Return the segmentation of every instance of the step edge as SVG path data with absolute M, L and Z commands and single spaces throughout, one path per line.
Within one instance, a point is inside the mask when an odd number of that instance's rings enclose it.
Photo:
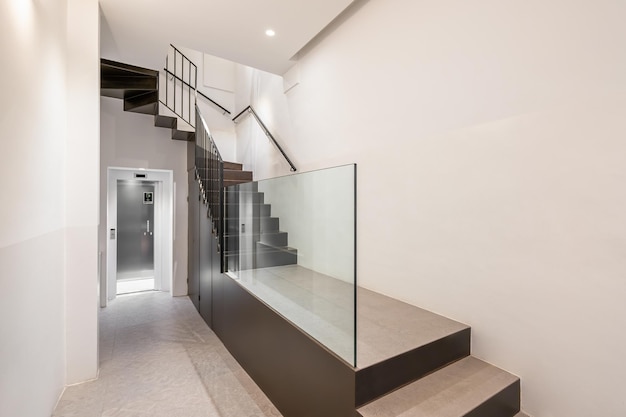
M 459 366 L 463 367 L 463 363 L 468 361 L 481 363 L 490 369 L 494 373 L 491 378 L 504 378 L 499 382 L 501 386 L 492 386 L 487 393 L 476 392 L 478 404 L 468 404 L 468 408 L 461 413 L 458 417 L 491 417 L 495 415 L 506 417 L 516 417 L 521 410 L 520 402 L 521 394 L 521 381 L 519 377 L 503 369 L 470 355 L 452 362 L 416 380 L 403 385 L 393 390 L 388 393 L 365 404 L 356 406 L 357 410 L 365 411 L 369 405 L 379 400 L 384 400 L 388 401 L 393 398 L 384 399 L 385 397 L 395 395 L 403 395 L 397 393 L 413 384 L 417 384 L 421 383 L 423 378 L 436 376 L 437 372 L 445 372 L 446 368 Z M 371 413 L 361 413 L 362 416 L 366 416 Z M 510 397 L 501 402 L 502 397 L 506 397 Z M 449 386 L 452 388 L 457 384 L 453 383 Z M 449 378 L 444 374 L 443 378 Z M 481 394 L 487 394 L 484 398 Z M 510 400 L 512 395 L 512 405 Z M 495 407 L 498 411 L 493 411 Z
M 471 352 L 471 328 L 466 327 L 412 349 L 367 366 L 359 368 L 358 360 L 356 371 L 355 403 L 358 409 L 399 389 L 424 378 L 444 368 L 470 356 Z M 420 360 L 419 365 L 422 369 L 412 369 L 410 377 L 407 373 L 407 363 L 415 364 L 413 359 L 420 357 L 433 358 L 430 364 Z M 381 374 L 390 372 L 394 375 L 386 380 L 381 380 Z M 367 381 L 375 381 L 376 386 L 372 386 L 373 382 Z M 445 355 L 441 353 L 446 348 Z M 403 371 L 405 375 L 400 375 Z

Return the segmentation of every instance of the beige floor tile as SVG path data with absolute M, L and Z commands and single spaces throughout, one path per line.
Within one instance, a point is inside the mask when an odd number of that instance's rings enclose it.
M 67 388 L 52 417 L 250 417 L 281 416 L 278 411 L 242 369 L 200 317 L 187 297 L 170 297 L 167 293 L 151 292 L 137 295 L 119 297 L 100 313 L 100 371 L 98 380 Z

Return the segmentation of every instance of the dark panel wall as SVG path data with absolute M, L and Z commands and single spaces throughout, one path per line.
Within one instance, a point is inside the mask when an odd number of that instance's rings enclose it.
M 213 279 L 212 274 L 212 269 L 215 262 L 219 263 L 219 259 L 214 252 L 214 238 L 211 232 L 212 227 L 210 219 L 207 215 L 207 206 L 200 204 L 199 223 L 199 291 L 200 289 L 199 310 L 200 314 L 208 325 L 212 328 L 212 283 Z
M 217 241 L 211 231 L 211 221 L 207 216 L 206 207 L 200 202 L 197 181 L 190 175 L 189 194 L 189 255 L 189 295 L 203 318 L 219 337 L 229 350 L 285 417 L 354 417 L 358 415 L 355 410 L 355 374 L 354 369 L 331 353 L 249 293 L 232 279 L 221 273 Z
M 200 290 L 199 277 L 199 188 L 194 176 L 194 170 L 188 172 L 188 276 L 188 295 L 197 310 L 200 310 L 199 301 Z
M 356 417 L 354 397 L 355 389 L 355 373 L 351 367 L 340 360 L 245 290 L 229 277 L 220 274 L 214 276 L 216 308 L 213 319 L 214 329 L 224 344 L 285 417 L 318 417 L 322 416 L 343 417 Z

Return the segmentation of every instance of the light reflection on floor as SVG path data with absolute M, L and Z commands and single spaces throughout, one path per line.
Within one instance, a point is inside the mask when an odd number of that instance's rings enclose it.
M 151 277 L 149 278 L 131 279 L 117 280 L 117 295 L 124 294 L 133 293 L 137 292 L 150 291 L 155 289 L 154 278 Z

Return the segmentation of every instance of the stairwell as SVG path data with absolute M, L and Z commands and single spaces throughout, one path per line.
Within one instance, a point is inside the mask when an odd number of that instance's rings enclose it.
M 153 116 L 155 127 L 171 129 L 171 139 L 189 142 L 195 142 L 195 127 L 177 115 L 159 100 L 159 71 L 152 70 L 105 59 L 101 59 L 101 96 L 115 98 L 123 100 L 124 111 Z M 256 231 L 254 237 L 258 243 L 254 255 L 254 265 L 261 265 L 265 267 L 297 263 L 297 250 L 287 246 L 288 234 L 278 230 L 279 218 L 269 216 L 271 208 L 268 204 L 264 204 L 264 211 L 258 215 L 260 230 Z M 240 163 L 223 161 L 223 183 L 225 187 L 251 182 L 254 174 L 250 171 L 245 171 Z M 239 252 L 231 251 L 228 257 L 240 256 Z M 204 178 L 202 168 L 198 168 L 200 176 Z M 263 199 L 262 193 L 258 193 L 256 198 Z M 262 234 L 261 240 L 256 238 Z
M 520 411 L 520 381 L 517 377 L 470 355 L 471 330 L 468 326 L 364 289 L 359 289 L 357 313 L 358 358 L 356 367 L 348 364 L 326 348 L 308 337 L 293 336 L 313 345 L 312 349 L 323 354 L 331 363 L 327 377 L 324 369 L 315 369 L 323 379 L 306 381 L 307 375 L 300 375 L 304 380 L 285 380 L 282 386 L 294 386 L 295 391 L 287 393 L 293 399 L 284 399 L 286 394 L 274 393 L 273 388 L 261 386 L 287 417 L 529 417 Z M 297 264 L 297 250 L 288 247 L 288 234 L 280 229 L 280 219 L 272 215 L 272 208 L 255 182 L 251 183 L 254 173 L 243 170 L 241 163 L 223 162 L 224 186 L 239 186 L 227 191 L 225 216 L 230 227 L 225 233 L 225 261 L 238 269 L 259 268 Z M 123 100 L 125 111 L 153 116 L 155 126 L 170 129 L 172 140 L 195 141 L 195 129 L 159 102 L 159 72 L 103 59 L 101 63 L 101 95 Z M 339 378 L 332 378 L 340 368 L 350 392 L 337 400 L 337 406 L 326 404 L 335 393 Z M 254 243 L 253 256 L 246 257 L 236 250 L 242 233 L 249 233 Z M 252 208 L 252 230 L 243 231 L 239 208 L 243 202 Z M 285 340 L 274 340 L 275 354 L 287 359 L 298 353 L 290 351 Z M 307 408 L 299 408 L 294 402 L 308 403 Z M 309 370 L 320 366 L 308 364 Z M 264 365 L 256 368 L 257 372 L 264 369 Z M 273 338 L 274 334 L 268 333 L 266 338 Z M 234 284 L 226 280 L 224 286 Z M 285 367 L 292 366 L 285 360 Z M 270 367 L 266 373 L 274 372 Z

